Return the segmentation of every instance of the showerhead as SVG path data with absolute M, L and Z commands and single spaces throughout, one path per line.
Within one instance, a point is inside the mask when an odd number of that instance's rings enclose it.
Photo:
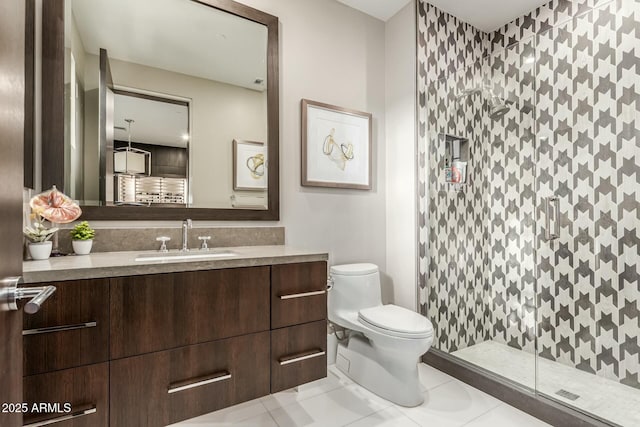
M 497 120 L 503 117 L 509 110 L 508 106 L 504 100 L 495 95 L 492 95 L 489 101 L 489 117 L 493 120 Z
M 458 103 L 462 102 L 466 98 L 479 93 L 482 94 L 488 94 L 489 117 L 493 120 L 497 120 L 501 118 L 509 111 L 509 107 L 506 101 L 494 94 L 492 90 L 488 88 L 474 87 L 465 89 L 455 97 Z

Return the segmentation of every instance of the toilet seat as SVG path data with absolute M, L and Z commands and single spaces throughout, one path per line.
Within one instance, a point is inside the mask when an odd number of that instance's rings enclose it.
M 360 310 L 358 314 L 358 321 L 365 326 L 386 335 L 405 338 L 420 339 L 428 338 L 433 336 L 433 327 L 430 321 L 426 317 L 405 308 L 394 305 L 383 305 Z

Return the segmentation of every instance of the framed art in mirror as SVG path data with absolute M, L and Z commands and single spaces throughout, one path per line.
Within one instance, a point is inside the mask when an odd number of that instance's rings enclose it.
M 264 143 L 258 142 L 233 140 L 233 183 L 234 190 L 255 191 L 264 191 L 267 187 L 267 166 L 265 160 L 266 156 Z

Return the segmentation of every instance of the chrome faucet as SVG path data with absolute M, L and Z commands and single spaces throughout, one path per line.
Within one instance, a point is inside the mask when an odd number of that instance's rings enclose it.
M 182 224 L 182 247 L 181 251 L 185 252 L 189 251 L 188 244 L 188 229 L 192 228 L 192 220 L 190 219 L 185 219 Z

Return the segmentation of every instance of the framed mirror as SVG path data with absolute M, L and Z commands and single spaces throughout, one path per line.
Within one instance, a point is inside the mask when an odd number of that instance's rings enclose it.
M 48 136 L 42 144 L 42 188 L 55 184 L 75 200 L 80 200 L 85 218 L 118 220 L 147 219 L 279 220 L 279 183 L 278 18 L 229 0 L 48 0 L 43 5 L 43 37 L 42 124 L 43 134 Z

